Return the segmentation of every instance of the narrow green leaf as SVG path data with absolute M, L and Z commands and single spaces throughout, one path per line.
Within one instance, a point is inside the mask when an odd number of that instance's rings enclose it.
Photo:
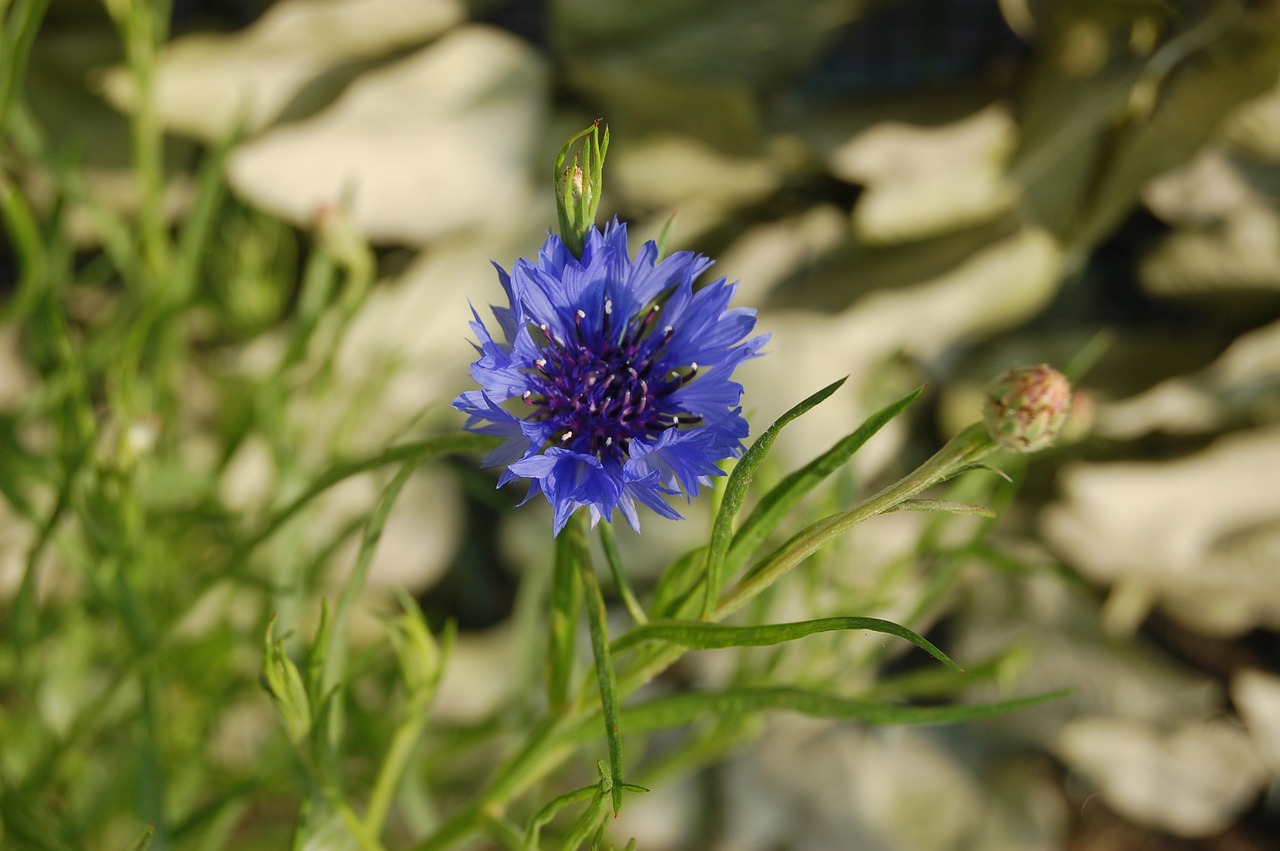
M 587 840 L 598 824 L 602 822 L 606 812 L 605 792 L 597 787 L 588 807 L 574 824 L 561 847 L 563 851 L 575 851 Z
M 1012 712 L 1065 696 L 1070 691 L 1060 690 L 1027 697 L 984 704 L 931 706 L 897 705 L 862 701 L 824 693 L 792 688 L 742 688 L 719 692 L 687 692 L 656 699 L 624 710 L 622 717 L 624 729 L 630 733 L 641 733 L 681 726 L 691 722 L 704 713 L 731 716 L 764 711 L 785 710 L 810 716 L 855 721 L 871 725 L 921 724 L 952 724 Z
M 909 641 L 955 671 L 965 673 L 963 669 L 924 637 L 905 627 L 883 619 L 868 617 L 830 617 L 800 622 L 757 626 L 730 626 L 694 621 L 656 621 L 634 629 L 613 642 L 613 652 L 619 653 L 648 641 L 664 641 L 699 650 L 747 646 L 766 646 L 794 640 L 817 633 L 844 630 L 868 630 L 896 636 Z
M 707 555 L 705 595 L 702 610 L 703 620 L 707 619 L 715 608 L 723 580 L 723 566 L 733 535 L 733 521 L 745 498 L 746 493 L 759 466 L 768 453 L 781 430 L 789 423 L 811 410 L 834 393 L 847 380 L 842 378 L 811 395 L 778 418 L 746 451 L 729 476 L 722 501 L 714 523 L 711 540 Z
M 700 580 L 704 579 L 701 570 L 705 566 L 707 547 L 702 546 L 686 553 L 674 561 L 662 574 L 658 581 L 653 595 L 652 612 L 655 618 L 674 616 L 679 609 L 681 603 L 699 586 Z
M 668 246 L 670 239 L 674 232 L 674 227 L 679 214 L 677 213 L 670 216 L 664 226 L 656 242 L 659 260 L 666 256 Z
M 606 609 L 598 581 L 591 566 L 581 523 L 575 523 L 561 533 L 578 537 L 578 558 L 587 607 L 587 614 L 609 756 L 609 775 L 614 813 L 620 811 L 623 790 L 622 757 L 617 680 L 608 644 Z
M 575 627 L 582 597 L 578 563 L 580 556 L 578 544 L 571 531 L 580 524 L 578 518 L 571 517 L 567 526 L 555 540 L 555 547 L 550 604 L 547 670 L 548 701 L 553 712 L 559 712 L 568 702 L 575 657 Z
M 611 524 L 602 522 L 598 527 L 602 547 L 617 591 L 634 622 L 640 624 L 646 623 L 648 619 L 633 590 L 621 561 Z
M 330 622 L 330 608 L 327 598 L 322 598 L 320 616 L 315 635 L 307 660 L 306 682 L 309 700 L 313 706 L 318 706 L 323 701 L 325 660 L 329 640 Z
M 789 475 L 763 497 L 735 534 L 725 561 L 725 573 L 730 576 L 747 561 L 768 535 L 802 498 L 843 465 L 876 433 L 900 414 L 922 394 L 924 388 L 920 387 L 903 398 L 871 415 L 859 427 L 812 461 Z
M 201 265 L 214 224 L 216 214 L 225 198 L 227 185 L 224 172 L 226 158 L 233 145 L 241 140 L 241 133 L 237 131 L 221 141 L 209 150 L 200 166 L 196 200 L 183 222 L 178 242 L 178 253 L 165 295 L 170 305 L 179 305 L 189 300 L 196 288 Z
M 528 825 L 525 836 L 525 851 L 537 851 L 540 847 L 540 835 L 542 827 L 553 819 L 558 812 L 565 807 L 589 799 L 600 792 L 598 783 L 562 794 L 553 799 L 537 812 Z
M 0 53 L 0 137 L 3 137 L 10 109 L 22 89 L 26 71 L 28 55 L 45 14 L 50 4 L 50 0 L 16 0 L 10 10 L 7 2 L 0 5 L 0 23 L 4 24 L 0 32 L 0 45 L 3 49 Z
M 139 838 L 131 847 L 130 851 L 146 851 L 149 847 L 155 832 L 155 824 L 149 824 Z
M 828 542 L 845 533 L 861 522 L 892 510 L 928 488 L 951 478 L 994 452 L 996 447 L 982 424 L 977 423 L 961 431 L 927 461 L 902 479 L 860 502 L 848 510 L 822 519 L 806 527 L 750 569 L 731 591 L 721 600 L 716 611 L 717 619 L 721 620 L 747 603 Z
M 994 510 L 985 506 L 939 499 L 929 499 L 915 498 L 902 501 L 897 505 L 894 511 L 909 510 L 943 512 L 954 514 L 976 515 L 994 519 L 996 515 Z
M 518 829 L 505 819 L 490 813 L 486 813 L 481 816 L 483 826 L 488 834 L 506 851 L 521 851 L 525 848 L 524 839 Z
M 14 252 L 17 256 L 17 287 L 0 310 L 0 322 L 20 321 L 28 316 L 45 290 L 49 264 L 49 249 L 45 246 L 34 214 L 24 198 L 8 178 L 0 173 L 0 218 L 4 222 Z

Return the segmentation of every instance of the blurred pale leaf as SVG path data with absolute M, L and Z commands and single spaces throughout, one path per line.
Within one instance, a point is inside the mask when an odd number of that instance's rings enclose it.
M 1259 197 L 1221 146 L 1212 146 L 1203 150 L 1185 164 L 1150 181 L 1143 191 L 1143 197 L 1148 207 L 1165 222 L 1171 225 L 1203 225 L 1218 221 L 1228 216 L 1241 205 L 1258 203 Z
M 1189 837 L 1210 835 L 1229 827 L 1250 804 L 1263 785 L 1266 775 L 1246 733 L 1234 724 L 1221 720 L 1192 719 L 1167 734 L 1131 718 L 1084 717 L 1069 722 L 1060 733 L 1059 749 L 1067 763 L 1096 781 L 1109 806 L 1134 822 Z
M 1074 0 L 1053 5 L 1040 37 L 1044 45 L 1022 95 L 1019 144 L 1010 166 L 1011 177 L 1024 188 L 1024 206 L 1041 223 L 1060 235 L 1068 234 L 1089 189 L 1088 177 L 1101 150 L 1101 139 L 1122 114 L 1132 87 L 1141 74 L 1142 62 L 1123 48 L 1121 30 L 1131 24 L 1132 5 L 1110 4 L 1110 9 L 1094 9 L 1095 4 Z
M 1230 116 L 1224 126 L 1224 134 L 1227 139 L 1257 157 L 1272 163 L 1280 163 L 1280 85 L 1245 103 Z
M 1234 676 L 1231 687 L 1232 699 L 1247 727 L 1259 754 L 1269 767 L 1273 775 L 1280 776 L 1280 676 L 1254 669 L 1243 669 Z
M 253 25 L 235 34 L 200 33 L 178 38 L 166 48 L 156 75 L 156 100 L 164 122 L 172 130 L 208 141 L 224 138 L 242 120 L 250 133 L 271 123 L 308 82 L 338 64 L 379 56 L 429 40 L 458 23 L 465 14 L 460 0 L 285 0 L 274 5 Z M 114 68 L 103 81 L 107 97 L 120 108 L 131 112 L 138 97 L 131 78 L 123 68 Z
M 1173 296 L 1230 289 L 1280 289 L 1280 218 L 1263 188 L 1251 182 L 1250 173 L 1220 145 L 1206 148 L 1190 162 L 1149 182 L 1143 196 L 1151 210 L 1175 228 L 1141 259 L 1138 273 L 1146 290 L 1159 296 Z
M 1280 71 L 1280 29 L 1265 10 L 1249 10 L 1224 4 L 1198 20 L 1174 19 L 1176 28 L 1159 44 L 1156 35 L 1164 24 L 1153 14 L 1154 6 L 1076 2 L 1055 5 L 1056 16 L 1047 33 L 1048 45 L 1025 94 L 1021 144 L 1011 172 L 1024 189 L 1024 205 L 1028 212 L 1072 245 L 1094 245 L 1127 214 L 1146 181 L 1186 160 L 1207 140 L 1233 108 L 1273 86 Z M 1133 34 L 1140 25 L 1152 32 L 1151 44 L 1134 43 Z
M 675 79 L 644 67 L 637 67 L 623 54 L 610 54 L 594 62 L 575 62 L 564 69 L 565 79 L 592 102 L 601 104 L 602 112 L 614 130 L 615 138 L 640 136 L 645 130 L 681 132 L 705 141 L 727 151 L 747 154 L 759 147 L 760 119 L 754 98 L 746 87 L 738 84 L 708 82 L 695 79 Z
M 1275 562 L 1253 547 L 1240 545 L 1280 523 L 1280 490 L 1272 486 L 1280 477 L 1280 429 L 1274 426 L 1222 437 L 1207 449 L 1183 459 L 1149 463 L 1074 464 L 1062 474 L 1063 500 L 1044 510 L 1042 527 L 1046 538 L 1072 566 L 1094 581 L 1114 586 L 1117 605 L 1138 609 L 1121 619 L 1136 624 L 1144 601 L 1159 602 L 1171 615 L 1194 629 L 1221 635 L 1236 635 L 1257 627 L 1273 628 L 1280 623 L 1280 585 L 1275 580 Z
M 598 60 L 608 54 L 625 54 L 630 65 L 662 73 L 667 79 L 739 84 L 755 89 L 786 81 L 806 70 L 838 36 L 841 26 L 852 21 L 869 4 L 866 0 L 794 0 L 784 8 L 771 0 L 653 0 L 642 4 L 621 0 L 552 0 L 553 25 L 561 52 L 570 62 Z
M 431 711 L 433 718 L 446 722 L 474 722 L 490 717 L 500 709 L 508 698 L 516 677 L 512 664 L 516 649 L 510 624 L 504 624 L 484 632 L 469 631 L 458 635 L 443 673 L 438 692 Z
M 118 59 L 119 45 L 111 32 L 91 29 L 53 28 L 34 42 L 26 84 L 26 101 L 44 136 L 46 154 L 79 167 L 75 174 L 85 197 L 66 197 L 58 179 L 47 171 L 33 167 L 20 174 L 23 190 L 39 209 L 46 211 L 65 203 L 58 220 L 65 234 L 80 248 L 100 244 L 102 237 L 102 218 L 99 206 L 129 218 L 136 214 L 144 192 L 132 169 L 129 122 L 93 92 L 94 70 Z M 165 143 L 164 211 L 168 219 L 176 222 L 190 205 L 194 186 L 179 164 L 191 162 L 197 147 L 189 141 L 169 139 Z
M 949 270 L 914 287 L 876 291 L 857 301 L 844 317 L 846 339 L 859 349 L 871 347 L 886 351 L 899 347 L 917 356 L 930 358 L 958 339 L 969 335 L 989 333 L 1016 325 L 1039 311 L 1057 291 L 1062 261 L 1061 249 L 1047 233 L 1033 229 L 1026 229 L 1003 240 L 993 242 Z
M 847 237 L 847 221 L 842 211 L 832 205 L 817 205 L 801 214 L 747 228 L 718 258 L 715 272 L 741 282 L 738 294 L 744 304 L 760 304 L 773 287 L 809 267 L 815 257 L 835 250 Z
M 974 586 L 955 617 L 959 630 L 953 646 L 958 659 L 984 659 L 1008 652 L 1012 645 L 1022 649 L 1021 659 L 1011 672 L 1019 690 L 1031 692 L 1067 687 L 1075 690 L 1068 697 L 1008 718 L 1006 728 L 1044 743 L 1052 741 L 1065 722 L 1082 715 L 1117 715 L 1155 724 L 1170 724 L 1189 715 L 1200 716 L 1221 706 L 1222 688 L 1207 676 L 1180 666 L 1145 641 L 1113 638 L 1103 632 L 1095 596 L 1068 585 L 1050 571 L 1037 568 L 1053 559 L 1033 546 L 1015 554 L 1033 568 L 1021 576 L 984 575 Z M 987 696 L 979 691 L 973 699 Z
M 797 0 L 783 7 L 770 0 L 663 0 L 641 4 L 619 0 L 558 0 L 552 4 L 553 39 L 564 62 L 567 81 L 598 105 L 618 134 L 656 129 L 684 132 L 732 152 L 751 152 L 758 146 L 760 129 L 755 98 L 761 89 L 786 83 L 811 66 L 839 34 L 841 25 L 855 18 L 866 0 Z
M 1164 296 L 1230 289 L 1265 289 L 1280 290 L 1280 217 L 1273 208 L 1259 204 L 1248 204 L 1235 207 L 1216 223 L 1198 228 L 1184 228 L 1165 237 L 1140 263 L 1139 274 L 1144 287 L 1153 294 Z
M 530 167 L 544 121 L 547 77 L 543 60 L 522 41 L 485 26 L 458 28 L 423 50 L 356 81 L 333 106 L 309 120 L 276 128 L 236 150 L 229 167 L 233 186 L 255 203 L 296 223 L 310 222 L 321 208 L 341 206 L 349 196 L 353 220 L 360 232 L 372 240 L 417 243 L 457 229 L 518 219 L 531 200 Z
M 854 209 L 854 225 L 859 236 L 871 243 L 920 239 L 987 220 L 1011 208 L 1014 193 L 1003 177 L 1004 162 L 1015 142 L 1016 128 L 1005 107 L 992 105 L 960 121 L 936 127 L 923 127 L 887 122 L 875 125 L 833 152 L 830 159 L 831 170 L 838 178 L 867 186 Z
M 413 594 L 419 594 L 434 586 L 448 568 L 465 525 L 459 495 L 449 473 L 438 468 L 423 468 L 409 480 L 388 517 L 369 569 L 367 594 L 382 597 L 387 590 L 403 589 Z M 379 498 L 378 483 L 365 478 L 359 486 L 335 492 L 333 500 L 325 500 L 323 518 L 316 525 L 322 528 L 338 528 L 368 515 Z M 331 579 L 336 596 L 357 556 L 358 538 L 353 537 L 335 556 L 340 569 Z
M 454 396 L 469 386 L 468 365 L 476 355 L 467 343 L 472 304 L 488 320 L 487 304 L 502 302 L 502 291 L 490 260 L 496 260 L 509 269 L 515 257 L 531 255 L 548 218 L 555 215 L 548 202 L 545 216 L 538 217 L 538 225 L 508 233 L 486 230 L 459 234 L 419 254 L 400 274 L 373 287 L 338 345 L 331 379 L 311 392 L 295 394 L 289 405 L 290 424 L 306 437 L 305 448 L 311 453 L 331 452 L 336 445 L 342 455 L 369 454 L 400 438 L 425 416 L 439 419 L 449 428 L 460 427 L 463 417 L 447 407 Z
M 770 310 L 762 319 L 761 328 L 773 334 L 769 357 L 750 362 L 744 370 L 748 406 L 760 406 L 752 413 L 765 421 L 780 414 L 799 386 L 815 389 L 847 374 L 850 388 L 860 388 L 883 369 L 886 361 L 904 352 L 923 361 L 935 357 L 957 340 L 1013 326 L 1041 310 L 1057 290 L 1063 259 L 1056 242 L 1042 231 L 1028 229 L 989 243 L 944 270 L 903 280 L 901 286 L 869 292 L 842 310 Z M 800 437 L 800 455 L 812 456 L 814 446 L 828 446 L 873 410 L 863 405 L 854 394 L 842 393 L 791 426 Z M 900 259 L 915 271 L 917 258 L 904 248 Z M 866 268 L 850 264 L 843 276 L 866 275 Z M 875 458 L 883 445 L 873 441 L 866 451 Z M 786 282 L 774 290 L 786 290 Z
M 737 812 L 726 821 L 735 827 L 725 842 L 725 847 L 765 848 L 779 846 L 825 851 L 860 848 L 943 851 L 961 846 L 974 833 L 984 811 L 983 792 L 953 754 L 927 734 L 912 730 L 884 731 L 791 718 L 770 721 L 770 734 L 741 766 L 749 780 L 760 782 L 788 818 L 770 825 L 753 824 L 745 812 Z M 737 795 L 738 810 L 754 805 L 760 796 Z
M 610 177 L 616 187 L 633 202 L 648 206 L 677 206 L 689 202 L 727 206 L 746 204 L 762 200 L 778 188 L 781 178 L 777 168 L 765 158 L 734 156 L 722 153 L 694 139 L 670 135 L 661 135 L 628 142 L 618 147 L 609 159 Z
M 1233 421 L 1250 417 L 1263 421 L 1280 420 L 1280 402 L 1276 402 L 1280 379 L 1280 321 L 1243 334 L 1211 365 L 1195 374 L 1168 379 L 1133 397 L 1099 405 L 1095 429 L 1099 435 L 1127 441 L 1155 431 L 1187 434 L 1204 433 L 1230 425 Z

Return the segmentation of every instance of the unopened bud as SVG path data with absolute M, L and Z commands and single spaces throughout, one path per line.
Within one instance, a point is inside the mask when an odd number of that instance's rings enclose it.
M 1022 453 L 1034 452 L 1051 446 L 1059 437 L 1070 413 L 1072 392 L 1066 376 L 1045 364 L 1013 368 L 998 377 L 985 389 L 984 421 L 991 438 L 1002 448 Z
M 558 154 L 555 165 L 555 191 L 560 235 L 566 246 L 575 257 L 580 257 L 589 231 L 593 228 L 602 193 L 602 169 L 609 142 L 608 127 L 602 130 L 598 121 L 565 143 Z

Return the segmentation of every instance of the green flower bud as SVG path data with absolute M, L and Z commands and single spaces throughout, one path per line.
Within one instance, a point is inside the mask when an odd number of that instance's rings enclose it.
M 309 735 L 312 724 L 311 707 L 301 673 L 286 651 L 283 640 L 276 639 L 274 634 L 275 622 L 274 616 L 269 623 L 265 634 L 262 679 L 276 706 L 291 742 L 299 746 Z
M 1050 446 L 1059 438 L 1070 412 L 1072 393 L 1070 385 L 1065 376 L 1045 363 L 1036 366 L 1012 368 L 987 385 L 983 412 L 985 425 L 992 439 L 1002 448 L 1021 453 L 1035 452 Z
M 593 124 L 567 141 L 557 156 L 554 173 L 555 190 L 560 236 L 573 256 L 580 258 L 589 231 L 593 228 L 602 192 L 602 169 L 609 142 L 609 132 L 606 126 L 601 134 L 600 124 L 598 120 Z M 582 148 L 569 157 L 580 140 Z

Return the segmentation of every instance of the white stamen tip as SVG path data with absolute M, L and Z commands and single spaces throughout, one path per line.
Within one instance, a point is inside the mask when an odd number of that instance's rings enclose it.
M 605 447 L 608 447 L 612 445 L 613 439 L 612 437 L 607 437 L 605 443 Z
M 586 318 L 586 313 L 580 309 L 576 311 L 576 315 L 579 320 Z
M 611 314 L 613 308 L 612 301 L 606 298 L 604 304 L 604 310 L 605 314 Z
M 670 334 L 674 332 L 674 326 L 669 325 L 664 328 L 664 334 Z
M 541 367 L 545 367 L 548 361 L 544 358 L 540 358 L 535 360 L 535 365 Z
M 561 442 L 568 442 L 573 436 L 573 431 L 566 431 L 561 438 Z

